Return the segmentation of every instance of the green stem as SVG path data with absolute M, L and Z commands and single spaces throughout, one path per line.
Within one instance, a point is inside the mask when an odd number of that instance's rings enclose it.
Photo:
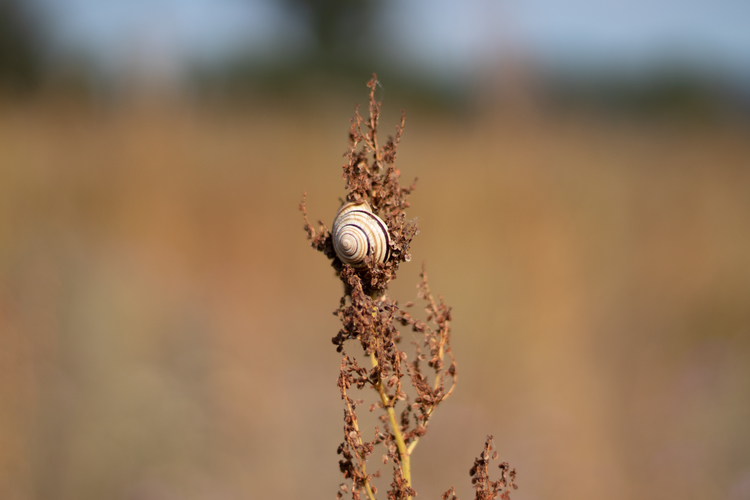
M 367 475 L 366 468 L 366 462 L 364 457 L 359 455 L 357 451 L 358 459 L 362 472 L 364 476 L 364 485 L 370 500 L 375 500 L 374 494 L 371 488 L 370 482 Z M 357 440 L 360 446 L 362 446 L 362 440 L 356 416 L 353 419 L 352 424 L 354 428 L 357 433 Z M 355 415 L 354 411 L 349 404 L 348 399 L 345 399 L 347 407 L 351 415 Z M 346 397 L 346 393 L 344 389 L 344 394 Z
M 382 380 L 379 379 L 375 386 L 380 396 L 383 405 L 388 415 L 396 442 L 404 478 L 408 487 L 411 487 L 410 456 L 410 452 L 407 448 L 397 420 L 394 410 L 382 384 Z M 370 356 L 373 368 L 377 367 L 378 363 L 374 351 Z M 410 495 L 407 500 L 411 499 Z

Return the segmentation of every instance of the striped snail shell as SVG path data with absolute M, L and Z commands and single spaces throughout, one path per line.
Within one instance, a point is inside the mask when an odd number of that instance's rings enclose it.
M 364 261 L 367 255 L 373 255 L 375 262 L 386 262 L 390 254 L 390 240 L 387 227 L 383 220 L 374 214 L 367 202 L 350 202 L 343 205 L 336 215 L 333 223 L 332 236 L 334 249 L 337 255 L 342 262 L 356 268 L 366 267 Z

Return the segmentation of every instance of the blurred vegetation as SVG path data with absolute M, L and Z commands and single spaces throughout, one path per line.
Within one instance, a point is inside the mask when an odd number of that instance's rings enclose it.
M 277 48 L 264 56 L 242 48 L 224 59 L 192 64 L 180 85 L 191 89 L 189 95 L 198 100 L 230 102 L 258 97 L 305 103 L 321 92 L 354 98 L 372 73 L 377 72 L 386 87 L 391 100 L 441 112 L 482 113 L 490 108 L 500 110 L 494 102 L 509 99 L 503 82 L 513 78 L 514 67 L 499 61 L 487 61 L 500 69 L 490 74 L 501 75 L 494 81 L 486 75 L 468 75 L 462 80 L 449 82 L 415 70 L 397 69 L 392 61 L 378 51 L 374 20 L 386 5 L 384 1 L 308 0 L 283 0 L 288 16 L 304 20 L 310 38 L 305 50 L 284 54 Z M 750 117 L 750 92 L 746 83 L 695 67 L 676 67 L 669 64 L 643 70 L 636 76 L 627 71 L 571 68 L 553 70 L 545 66 L 536 67 L 533 61 L 520 61 L 528 66 L 533 77 L 516 83 L 526 98 L 531 97 L 533 104 L 551 109 L 583 110 L 612 115 L 670 118 L 695 121 Z M 42 89 L 77 97 L 92 97 L 98 101 L 116 98 L 127 85 L 103 75 L 85 54 L 67 54 L 62 62 L 53 58 L 52 18 L 42 16 L 43 6 L 38 1 L 0 0 L 0 90 L 29 93 Z
M 518 469 L 524 498 L 589 499 L 750 498 L 750 201 L 748 126 L 724 117 L 749 115 L 747 93 L 739 83 L 703 78 L 700 72 L 667 72 L 644 79 L 580 72 L 576 77 L 542 72 L 514 83 L 488 78 L 448 90 L 422 75 L 400 74 L 370 51 L 365 28 L 354 57 L 342 56 L 350 21 L 380 8 L 378 3 L 329 14 L 332 5 L 288 0 L 288 9 L 305 8 L 318 44 L 309 54 L 285 58 L 274 64 L 240 57 L 217 68 L 196 68 L 185 101 L 153 100 L 144 105 L 96 106 L 118 96 L 81 84 L 76 99 L 49 99 L 45 92 L 69 92 L 51 66 L 47 21 L 25 0 L 0 0 L 0 475 L 0 498 L 17 500 L 304 498 L 334 494 L 340 479 L 334 446 L 340 437 L 341 399 L 334 385 L 339 361 L 330 340 L 340 326 L 331 312 L 341 294 L 331 270 L 305 242 L 297 206 L 305 189 L 310 216 L 330 223 L 343 192 L 340 169 L 353 104 L 365 102 L 364 81 L 376 70 L 389 94 L 385 112 L 397 117 L 399 96 L 443 110 L 472 110 L 470 118 L 425 113 L 407 104 L 407 126 L 397 161 L 405 177 L 420 177 L 408 217 L 417 217 L 422 231 L 392 293 L 400 299 L 413 300 L 420 262 L 426 260 L 433 284 L 454 307 L 455 354 L 463 371 L 460 391 L 434 422 L 435 432 L 415 459 L 415 480 L 426 498 L 437 498 L 448 484 L 458 484 L 460 498 L 472 497 L 466 469 L 488 431 Z M 545 109 L 573 109 L 576 113 L 545 114 L 532 106 L 510 114 L 499 104 L 525 92 Z M 82 82 L 98 78 L 91 64 L 67 70 Z M 308 113 L 289 103 L 314 102 L 320 112 Z M 209 106 L 214 97 L 244 106 Z M 339 90 L 357 87 L 352 98 Z M 35 99 L 14 99 L 22 91 Z
M 333 314 L 342 291 L 330 268 L 305 242 L 298 205 L 305 189 L 310 216 L 330 224 L 344 190 L 341 173 L 352 101 L 343 112 L 326 107 L 314 115 L 272 101 L 235 108 L 122 106 L 105 113 L 79 106 L 5 104 L 0 117 L 0 470 L 0 498 L 14 500 L 316 498 L 334 494 L 340 480 L 335 445 L 340 439 L 341 399 L 335 383 L 340 360 L 330 340 L 341 326 Z M 466 466 L 489 431 L 503 454 L 519 469 L 519 498 L 590 499 L 750 499 L 750 224 L 747 127 L 724 124 L 693 126 L 656 121 L 488 113 L 475 121 L 433 116 L 407 108 L 407 124 L 397 163 L 406 178 L 420 177 L 407 214 L 421 225 L 410 264 L 401 267 L 391 295 L 403 301 L 415 300 L 420 263 L 426 260 L 432 284 L 453 307 L 454 350 L 462 377 L 457 393 L 434 418 L 434 433 L 416 449 L 414 483 L 425 498 L 436 498 L 454 483 L 460 498 L 473 498 Z
M 321 89 L 328 89 L 335 94 L 345 94 L 354 97 L 360 95 L 362 83 L 368 80 L 373 73 L 377 73 L 382 81 L 387 83 L 389 98 L 440 111 L 463 110 L 469 105 L 469 88 L 438 80 L 426 74 L 397 70 L 389 59 L 378 53 L 374 22 L 379 11 L 387 6 L 385 2 L 374 0 L 284 0 L 288 15 L 305 19 L 307 31 L 311 37 L 303 52 L 296 54 L 276 54 L 273 58 L 252 56 L 242 51 L 237 55 L 224 61 L 222 65 L 196 65 L 191 73 L 191 81 L 200 95 L 232 100 L 258 94 L 272 97 L 302 101 L 309 98 L 309 91 L 317 92 Z
M 29 3 L 22 0 L 0 0 L 0 89 L 14 91 L 27 91 L 33 89 L 41 82 L 44 59 L 44 48 L 45 42 L 41 23 Z
M 367 50 L 366 41 L 372 33 L 372 20 L 376 10 L 383 5 L 383 1 L 365 0 L 284 0 L 290 9 L 301 10 L 306 13 L 306 17 L 315 41 L 315 51 L 327 59 L 344 57 L 348 59 L 355 58 L 363 49 Z
M 714 120 L 729 117 L 750 117 L 750 94 L 747 87 L 716 76 L 710 77 L 694 68 L 672 68 L 668 66 L 664 69 L 652 71 L 637 77 L 620 72 L 601 73 L 591 72 L 573 77 L 568 74 L 548 75 L 544 86 L 550 99 L 557 107 L 599 110 L 609 114 L 648 117 L 671 117 L 684 120 Z

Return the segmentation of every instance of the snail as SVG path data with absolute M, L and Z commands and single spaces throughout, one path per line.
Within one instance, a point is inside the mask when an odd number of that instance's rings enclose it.
M 372 255 L 376 262 L 386 262 L 390 254 L 390 239 L 387 226 L 384 221 L 374 214 L 367 202 L 350 202 L 343 205 L 338 212 L 333 223 L 332 236 L 334 249 L 337 255 L 342 262 L 356 268 L 365 267 L 364 258 L 368 255 Z

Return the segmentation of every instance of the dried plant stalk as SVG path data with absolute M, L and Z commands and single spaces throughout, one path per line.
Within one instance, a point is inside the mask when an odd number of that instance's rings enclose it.
M 385 446 L 382 464 L 393 463 L 392 480 L 387 496 L 390 500 L 409 499 L 416 495 L 411 479 L 411 456 L 421 437 L 426 433 L 435 408 L 452 394 L 457 380 L 457 369 L 450 343 L 451 310 L 440 297 L 433 297 L 423 266 L 418 295 L 425 303 L 426 321 L 415 318 L 386 295 L 387 284 L 395 278 L 399 265 L 410 260 L 409 245 L 418 232 L 417 224 L 406 219 L 405 210 L 409 205 L 407 199 L 416 183 L 403 187 L 399 184 L 400 171 L 395 168 L 396 152 L 405 124 L 404 112 L 394 134 L 381 147 L 377 131 L 381 105 L 374 96 L 378 83 L 375 74 L 369 82 L 369 115 L 362 118 L 357 107 L 349 132 L 349 147 L 344 156 L 349 160 L 343 167 L 343 177 L 346 182 L 347 202 L 368 202 L 374 213 L 386 223 L 389 237 L 390 256 L 386 262 L 377 262 L 369 255 L 360 270 L 343 263 L 334 252 L 331 233 L 321 221 L 317 230 L 308 221 L 304 198 L 300 206 L 305 222 L 304 228 L 313 247 L 326 255 L 344 285 L 344 294 L 335 313 L 342 322 L 342 328 L 332 340 L 342 357 L 338 385 L 344 404 L 344 439 L 338 448 L 340 469 L 349 484 L 341 484 L 337 499 L 350 492 L 353 500 L 359 500 L 364 495 L 373 500 L 378 491 L 371 481 L 381 472 L 368 473 L 367 464 L 377 444 Z M 377 393 L 378 402 L 370 405 L 370 411 L 381 410 L 380 422 L 370 442 L 363 438 L 357 418 L 357 409 L 364 401 L 350 397 L 352 386 L 359 390 L 369 387 Z M 416 343 L 411 359 L 399 346 L 401 338 L 397 324 L 408 327 L 422 336 L 422 343 Z M 370 367 L 361 366 L 345 349 L 348 340 L 358 341 L 370 363 Z M 495 498 L 492 494 L 499 491 L 491 482 L 488 491 L 477 489 L 477 499 Z M 471 473 L 484 487 L 486 469 L 476 468 Z M 504 472 L 500 484 L 513 486 L 514 470 L 509 483 Z M 413 397 L 405 392 L 404 380 L 408 380 Z M 455 498 L 452 488 L 442 498 Z

